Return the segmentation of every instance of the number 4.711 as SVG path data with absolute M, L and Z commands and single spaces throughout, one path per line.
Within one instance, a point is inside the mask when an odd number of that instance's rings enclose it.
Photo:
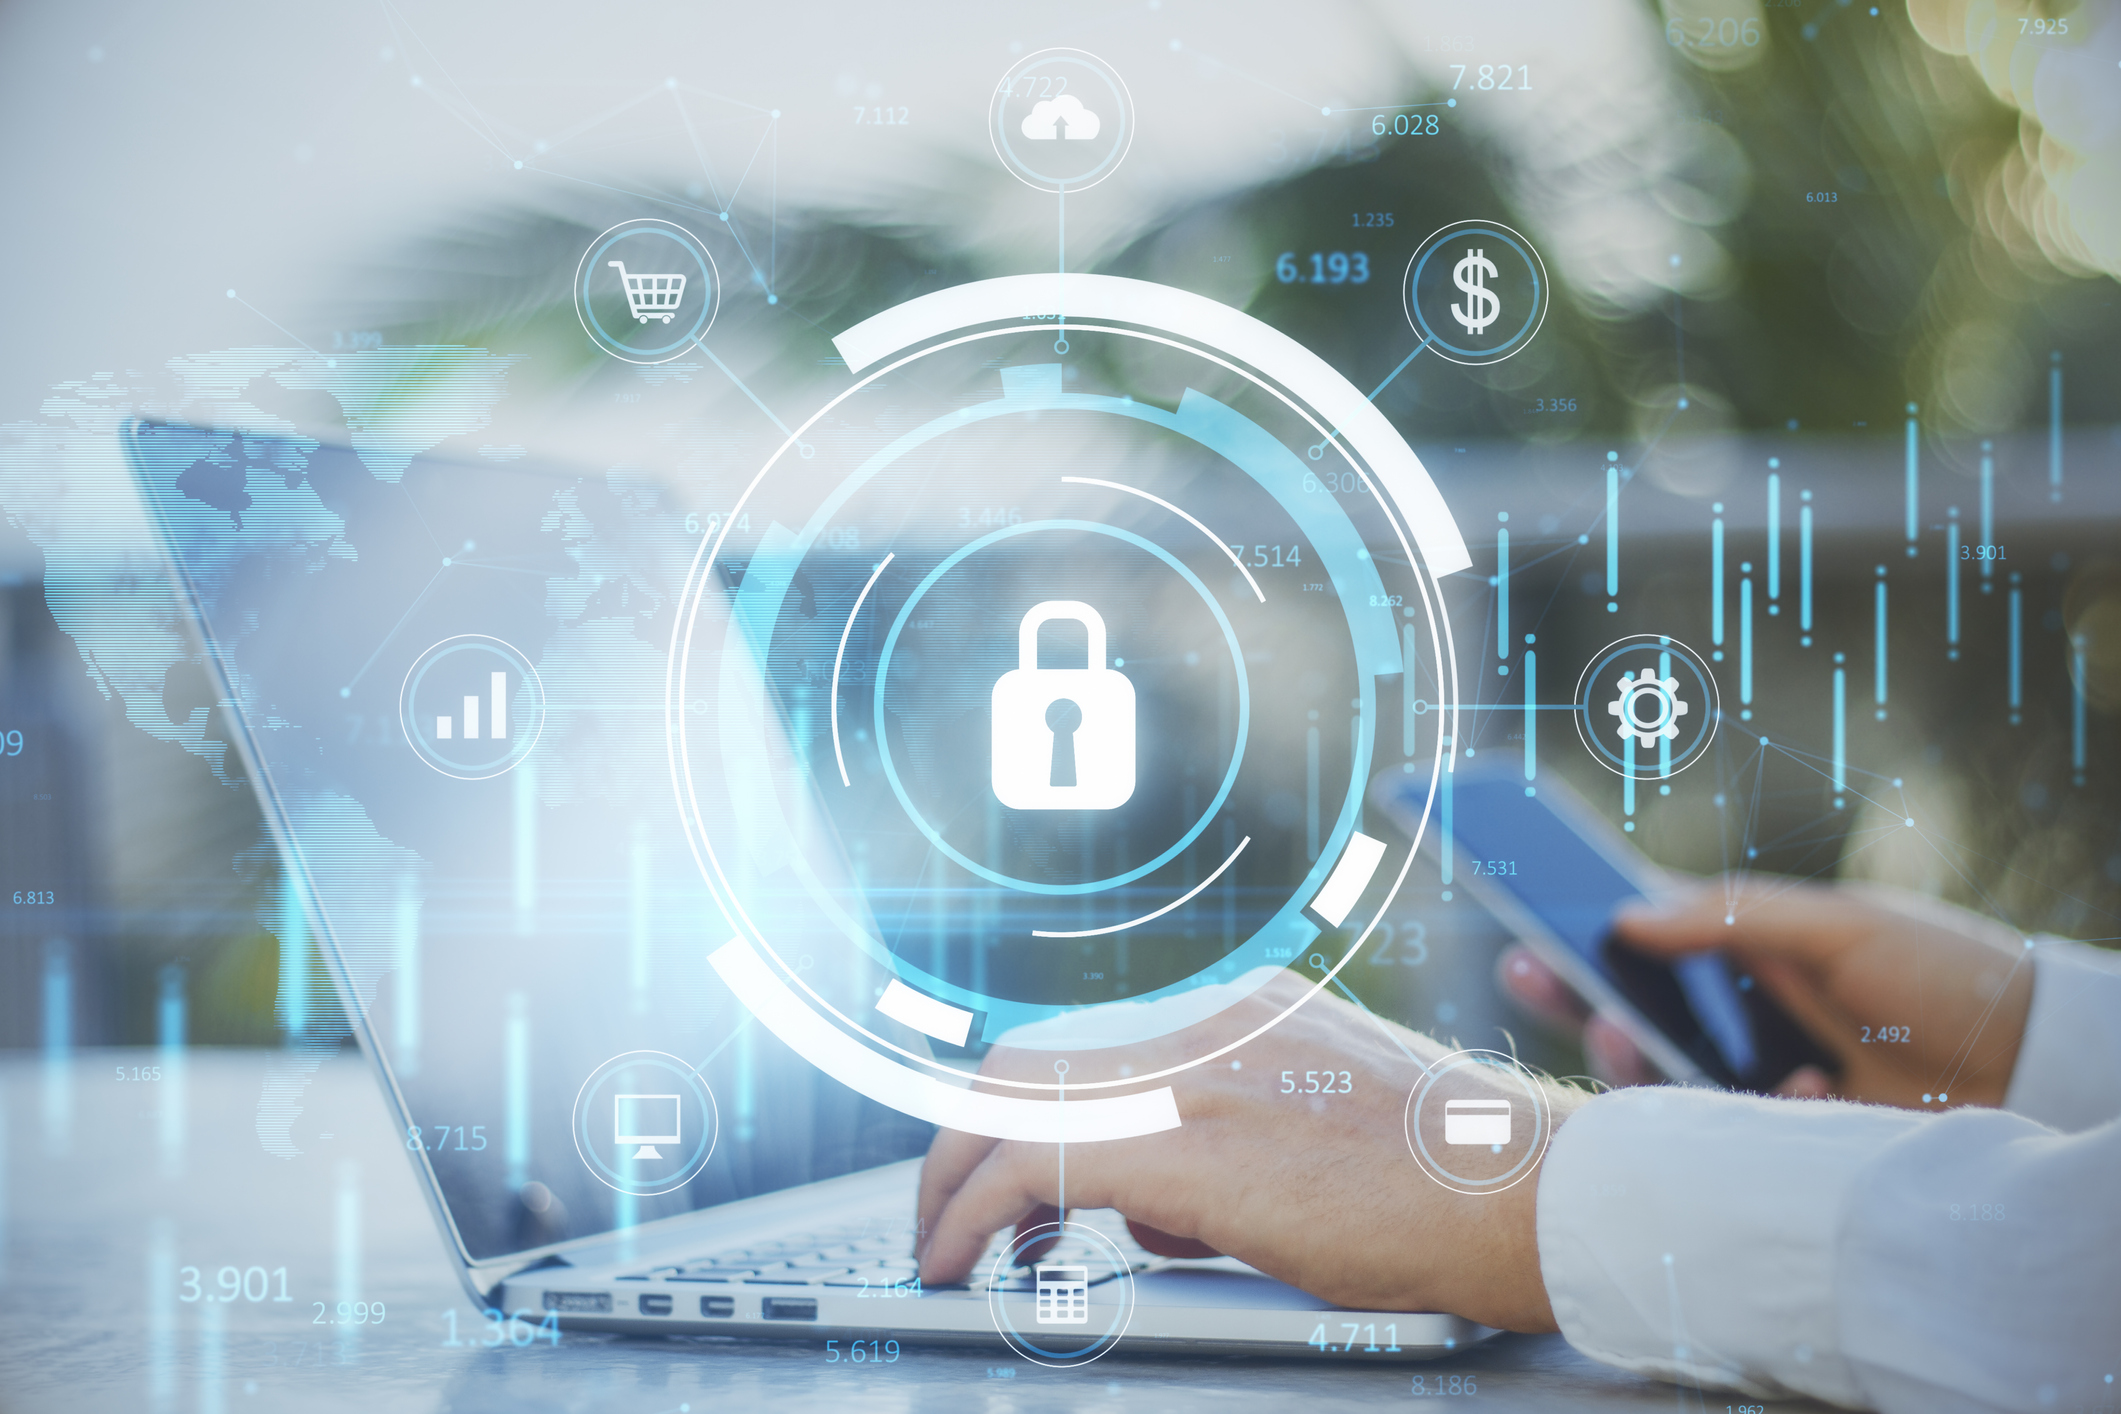
M 1337 1342 L 1330 1336 L 1324 1323 L 1318 1324 L 1307 1343 L 1323 1351 L 1338 1350 L 1344 1352 L 1355 1349 L 1359 1340 L 1365 1341 L 1361 1348 L 1367 1353 L 1398 1353 L 1401 1349 L 1396 1342 L 1396 1323 L 1387 1323 L 1384 1328 L 1386 1332 L 1386 1343 L 1380 1346 L 1377 1341 L 1378 1326 L 1373 1323 L 1340 1322 L 1337 1327 L 1344 1335 L 1344 1340 Z

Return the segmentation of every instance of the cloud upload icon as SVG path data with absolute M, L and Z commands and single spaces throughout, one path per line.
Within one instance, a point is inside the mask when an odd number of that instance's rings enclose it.
M 1097 138 L 1101 128 L 1101 119 L 1072 95 L 1063 95 L 1055 98 L 1037 102 L 1021 123 L 1021 131 L 1026 138 L 1037 140 L 1052 140 L 1058 137 L 1087 140 Z

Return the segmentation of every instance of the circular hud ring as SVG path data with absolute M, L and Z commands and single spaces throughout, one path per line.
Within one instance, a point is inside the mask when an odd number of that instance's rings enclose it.
M 856 326 L 835 340 L 858 380 L 794 432 L 731 508 L 715 508 L 678 608 L 665 701 L 674 783 L 691 848 L 735 933 L 709 956 L 716 973 L 780 1039 L 859 1092 L 923 1119 L 997 1137 L 1085 1141 L 1172 1128 L 1180 1121 L 1164 1078 L 1240 1046 L 1294 1009 L 1248 1019 L 1204 1053 L 1131 1068 L 1103 1062 L 1061 1082 L 989 1076 L 967 1091 L 947 1058 L 1008 1031 L 1012 1047 L 1117 1053 L 1220 1014 L 1315 946 L 1345 966 L 1404 880 L 1413 850 L 1365 834 L 1362 800 L 1379 755 L 1434 782 L 1456 714 L 1449 637 L 1433 579 L 1469 563 L 1454 522 L 1412 450 L 1357 389 L 1302 347 L 1235 310 L 1167 287 L 1097 275 L 995 279 L 922 297 Z M 1119 734 L 1091 676 L 1118 677 L 1141 748 L 1138 776 L 1094 805 L 1000 804 L 1002 679 L 1070 672 L 1079 723 L 1041 711 L 1031 730 L 1057 763 L 1061 733 L 1081 729 L 1082 757 L 1053 767 L 1052 788 L 1091 790 Z M 1098 620 L 1091 664 L 1078 635 L 1065 667 L 1019 654 L 1017 620 Z M 1256 642 L 1277 645 L 1277 691 L 1312 693 L 1322 705 L 1261 722 Z M 1031 988 L 995 969 L 1081 956 L 1079 992 Z M 1122 356 L 1181 371 L 1111 389 L 1108 360 Z M 1098 962 L 1132 945 L 1139 981 L 1121 991 Z M 987 386 L 908 415 L 920 387 Z M 1065 326 L 1079 361 L 1055 363 L 1048 324 Z M 1249 503 L 1277 543 L 1231 519 L 1234 502 Z M 1251 889 L 1241 927 L 1226 901 L 1242 875 Z M 1233 732 L 1245 675 L 1251 674 L 1250 728 Z M 1213 730 L 1216 673 L 1225 680 L 1222 735 Z M 1339 629 L 1286 631 L 1323 611 Z M 967 938 L 1001 940 L 967 964 Z M 1294 449 L 1322 443 L 1333 452 L 1321 465 Z M 799 950 L 819 956 L 813 969 L 786 965 Z M 1226 776 L 1242 782 L 1218 818 Z

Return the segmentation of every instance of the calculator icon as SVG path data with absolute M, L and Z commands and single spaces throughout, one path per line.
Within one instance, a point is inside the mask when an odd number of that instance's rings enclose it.
M 1036 1321 L 1042 1325 L 1087 1324 L 1089 1320 L 1087 1293 L 1089 1270 L 1085 1265 L 1039 1264 L 1034 1269 L 1035 1281 Z

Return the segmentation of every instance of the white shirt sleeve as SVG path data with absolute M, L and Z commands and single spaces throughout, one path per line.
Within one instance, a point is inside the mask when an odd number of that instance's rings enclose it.
M 2075 943 L 2042 941 L 2035 954 L 2034 991 L 2023 1040 L 2005 1100 L 2006 1109 L 2069 1133 L 2121 1117 L 2121 953 Z
M 2023 1112 L 1965 1109 L 1930 1115 L 1840 1102 L 1776 1100 L 1670 1086 L 1613 1091 L 1584 1105 L 1556 1133 L 1540 1174 L 1537 1223 L 1542 1275 L 1564 1336 L 1592 1357 L 1662 1377 L 1768 1395 L 1789 1392 L 1889 1411 L 2107 1409 L 2121 1394 L 2121 1132 L 2113 1068 L 2096 1083 L 2070 1078 L 2068 1061 L 2112 1066 L 2121 1031 L 2121 980 L 2091 951 L 2051 945 L 2036 958 L 2035 1011 L 2009 1097 Z M 2070 1121 L 2080 1132 L 2066 1135 L 2030 1116 Z M 2111 983 L 2116 990 L 2080 1009 L 2077 999 Z M 2106 1122 L 2080 1123 L 2104 1102 Z

